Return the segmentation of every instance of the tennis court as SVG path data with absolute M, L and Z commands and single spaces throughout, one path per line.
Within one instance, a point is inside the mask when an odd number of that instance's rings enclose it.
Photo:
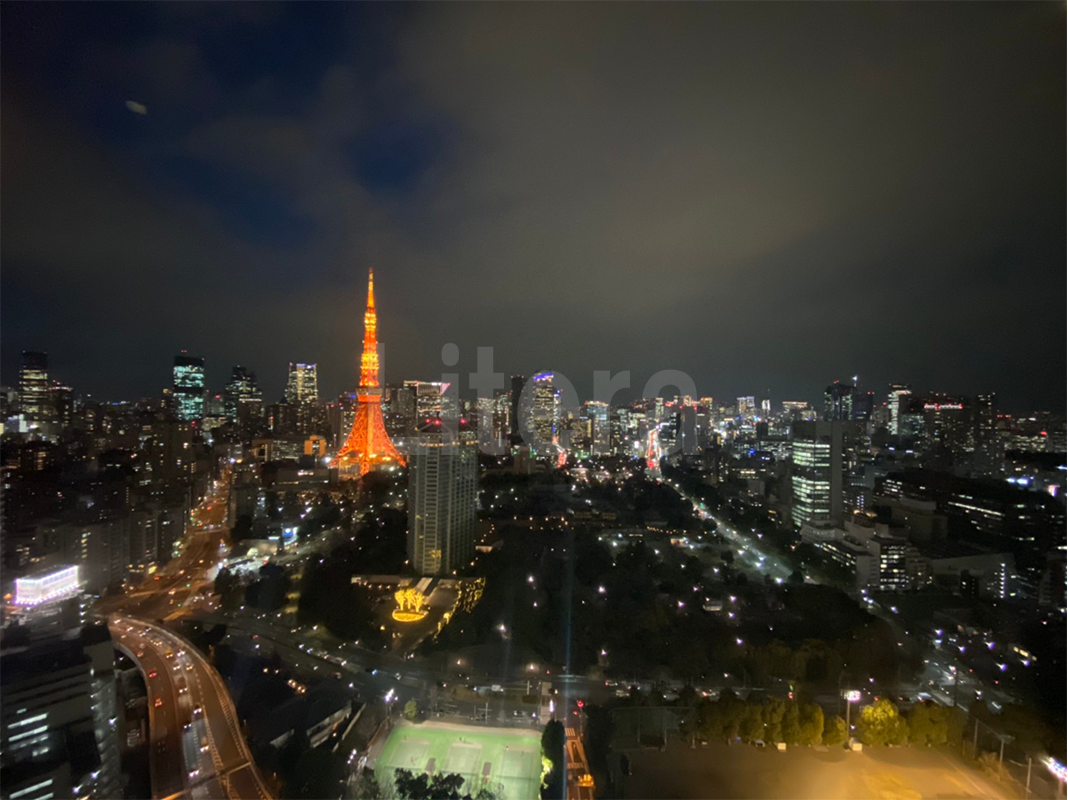
M 483 765 L 478 764 L 482 749 L 479 745 L 458 743 L 454 742 L 449 748 L 448 753 L 443 765 L 444 771 L 452 773 L 473 774 Z
M 478 727 L 426 722 L 421 724 L 401 724 L 392 731 L 375 762 L 375 772 L 380 782 L 392 781 L 395 769 L 406 769 L 416 773 L 459 773 L 466 781 L 465 789 L 473 795 L 483 787 L 489 788 L 501 800 L 537 800 L 540 792 L 540 734 L 536 731 Z
M 395 758 L 396 762 L 414 771 L 419 771 L 425 769 L 430 743 L 427 739 L 405 738 L 398 743 Z
M 538 797 L 540 793 L 540 742 L 536 749 L 520 749 L 512 747 L 505 751 L 497 781 L 502 786 L 502 794 L 507 798 Z

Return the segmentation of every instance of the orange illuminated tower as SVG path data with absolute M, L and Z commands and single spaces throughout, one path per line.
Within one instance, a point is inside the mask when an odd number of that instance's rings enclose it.
M 373 288 L 373 268 L 369 272 L 368 300 L 364 319 L 365 333 L 360 366 L 360 382 L 357 393 L 358 406 L 352 428 L 345 442 L 329 466 L 339 468 L 341 477 L 358 478 L 379 464 L 405 464 L 404 460 L 393 445 L 385 429 L 381 409 L 381 399 L 382 391 L 379 379 L 379 361 L 377 349 L 377 324 Z

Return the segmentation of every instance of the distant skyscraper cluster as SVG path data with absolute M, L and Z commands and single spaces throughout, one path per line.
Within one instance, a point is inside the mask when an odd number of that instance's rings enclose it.
M 266 401 L 254 371 L 236 364 L 220 392 L 209 391 L 204 358 L 183 352 L 173 358 L 171 380 L 161 396 L 133 402 L 97 403 L 51 377 L 47 353 L 24 352 L 17 387 L 0 389 L 4 427 L 4 562 L 19 571 L 50 564 L 79 566 L 84 586 L 96 593 L 166 562 L 183 532 L 189 507 L 201 495 L 220 457 L 237 462 L 233 513 L 265 520 L 267 493 L 319 490 L 376 470 L 408 468 L 409 556 L 418 572 L 447 575 L 469 562 L 475 538 L 477 468 L 479 461 L 520 472 L 583 469 L 598 459 L 636 460 L 657 474 L 664 465 L 685 465 L 813 544 L 858 574 L 858 586 L 922 587 L 965 561 L 972 585 L 1009 596 L 1057 597 L 1058 558 L 1064 557 L 1064 418 L 1047 413 L 1015 415 L 1002 412 L 993 393 L 966 396 L 918 390 L 905 383 L 863 388 L 858 377 L 829 382 L 820 403 L 745 393 L 728 402 L 711 396 L 664 396 L 614 403 L 564 397 L 565 381 L 551 370 L 510 377 L 505 387 L 472 402 L 461 396 L 458 383 L 408 378 L 384 383 L 378 360 L 378 324 L 372 277 L 369 283 L 359 375 L 350 392 L 323 399 L 317 363 L 289 361 L 283 397 Z M 51 476 L 73 458 L 93 461 L 93 472 L 70 487 L 55 485 Z M 957 518 L 972 531 L 966 538 L 946 536 Z M 76 505 L 63 505 L 61 497 L 92 497 Z

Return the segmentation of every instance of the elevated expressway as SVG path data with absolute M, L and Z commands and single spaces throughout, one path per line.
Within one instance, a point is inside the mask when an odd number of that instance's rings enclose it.
M 232 800 L 271 800 L 272 796 L 257 769 L 242 735 L 239 720 L 225 684 L 209 662 L 188 642 L 163 627 L 144 620 L 114 613 L 109 619 L 109 627 L 116 645 L 135 661 L 146 677 L 150 730 L 150 766 L 153 800 L 177 800 L 181 798 L 228 798 Z
M 147 684 L 150 736 L 150 770 L 153 800 L 176 800 L 180 798 L 228 798 L 232 800 L 271 800 L 271 795 L 259 773 L 243 737 L 235 708 L 225 685 L 208 660 L 183 638 L 147 618 L 172 617 L 185 603 L 195 600 L 198 588 L 204 585 L 224 543 L 230 476 L 228 469 L 214 485 L 193 513 L 193 522 L 182 544 L 181 555 L 134 590 L 122 596 L 102 599 L 94 612 L 106 617 L 115 645 L 128 654 L 141 669 Z

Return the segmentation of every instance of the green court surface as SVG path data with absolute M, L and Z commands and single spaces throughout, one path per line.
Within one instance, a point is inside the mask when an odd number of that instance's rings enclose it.
M 396 769 L 406 769 L 416 773 L 459 773 L 465 777 L 467 791 L 474 795 L 483 787 L 490 789 L 500 800 L 537 800 L 540 790 L 540 737 L 537 731 L 470 727 L 427 722 L 420 725 L 402 725 L 393 730 L 375 762 L 375 772 L 381 783 L 391 780 Z

